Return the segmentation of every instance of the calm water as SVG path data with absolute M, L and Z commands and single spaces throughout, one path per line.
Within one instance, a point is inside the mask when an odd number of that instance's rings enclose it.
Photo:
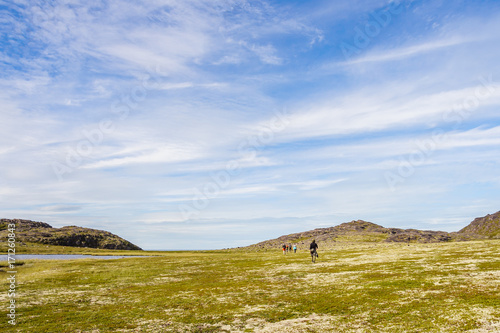
M 20 255 L 15 255 L 15 259 L 18 260 L 39 259 L 42 260 L 61 260 L 84 259 L 90 259 L 88 258 L 97 259 L 111 259 L 132 258 L 142 258 L 148 256 L 137 256 L 115 255 L 105 255 L 101 256 L 85 255 L 72 255 L 50 254 L 39 255 L 33 254 L 28 255 L 26 254 L 18 254 Z M 0 255 L 0 261 L 7 261 L 7 255 Z

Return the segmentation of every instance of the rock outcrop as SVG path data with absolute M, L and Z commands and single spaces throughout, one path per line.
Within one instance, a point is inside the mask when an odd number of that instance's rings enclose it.
M 80 227 L 74 226 L 67 226 L 60 228 L 54 228 L 47 223 L 18 219 L 0 219 L 0 231 L 1 239 L 6 239 L 7 229 L 8 224 L 14 223 L 16 227 L 15 233 L 17 241 L 25 243 L 38 243 L 52 245 L 57 245 L 75 247 L 83 247 L 105 249 L 132 250 L 142 250 L 141 248 L 122 238 L 116 235 L 106 231 Z
M 308 231 L 286 235 L 252 245 L 247 248 L 259 249 L 280 248 L 282 244 L 297 244 L 302 247 L 307 246 L 314 239 L 325 247 L 329 247 L 335 243 L 344 242 L 384 242 L 431 243 L 455 241 L 464 241 L 491 238 L 500 238 L 500 212 L 477 218 L 466 227 L 458 232 L 450 232 L 426 230 L 391 228 L 386 228 L 377 224 L 361 220 L 357 220 L 326 228 L 320 228 Z
M 500 211 L 493 214 L 489 214 L 483 217 L 479 217 L 473 220 L 470 224 L 459 231 L 458 233 L 461 234 L 477 235 L 486 237 L 487 238 L 491 238 L 500 239 Z

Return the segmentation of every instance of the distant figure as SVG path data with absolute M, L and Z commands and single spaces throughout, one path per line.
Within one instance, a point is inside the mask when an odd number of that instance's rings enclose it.
M 318 246 L 315 241 L 314 239 L 310 245 L 310 251 L 313 264 L 317 258 L 319 257 L 317 252 Z
M 289 250 L 291 253 L 292 249 L 292 245 L 290 242 L 289 246 Z
M 286 246 L 284 243 L 282 246 L 283 253 L 285 256 L 286 252 Z
M 297 245 L 295 244 L 293 247 L 294 253 L 296 253 L 297 249 Z

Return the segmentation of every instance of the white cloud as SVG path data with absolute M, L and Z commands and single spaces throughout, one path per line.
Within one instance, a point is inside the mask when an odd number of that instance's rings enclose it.
M 51 206 L 45 206 L 40 208 L 40 210 L 45 211 L 52 212 L 56 212 L 61 213 L 77 211 L 81 209 L 82 208 L 78 206 L 68 205 L 53 205 Z
M 422 44 L 409 46 L 391 50 L 386 50 L 385 52 L 373 51 L 368 54 L 349 61 L 346 64 L 350 65 L 357 64 L 375 62 L 384 62 L 397 60 L 418 55 L 422 53 L 436 51 L 440 49 L 472 42 L 472 39 L 465 39 L 458 37 L 454 37 L 441 40 L 426 42 Z
M 165 146 L 160 146 L 155 149 L 149 149 L 136 153 L 132 156 L 121 157 L 119 158 L 104 159 L 97 162 L 84 165 L 83 168 L 104 168 L 121 167 L 133 164 L 156 163 L 173 163 L 201 158 L 204 154 L 202 152 L 195 148 L 187 146 L 173 145 L 163 145 Z
M 447 125 L 465 122 L 469 117 L 481 114 L 481 108 L 500 105 L 500 88 L 496 87 L 490 91 L 478 82 L 476 86 L 427 94 L 418 91 L 401 98 L 400 92 L 407 89 L 394 89 L 390 84 L 386 87 L 377 87 L 375 91 L 391 91 L 391 94 L 383 93 L 377 95 L 374 91 L 362 94 L 355 92 L 351 95 L 319 102 L 315 100 L 312 105 L 301 110 L 295 112 L 288 117 L 288 123 L 282 135 L 278 136 L 280 140 L 294 140 L 324 136 L 343 135 L 354 133 L 362 133 L 392 129 L 397 129 L 420 125 L 428 126 L 432 124 Z M 482 94 L 480 98 L 475 97 L 479 88 Z
M 273 46 L 268 44 L 268 45 L 261 46 L 257 45 L 252 45 L 252 46 L 248 48 L 255 53 L 261 60 L 263 63 L 267 64 L 278 65 L 282 63 L 282 59 L 279 58 L 276 54 L 276 50 Z

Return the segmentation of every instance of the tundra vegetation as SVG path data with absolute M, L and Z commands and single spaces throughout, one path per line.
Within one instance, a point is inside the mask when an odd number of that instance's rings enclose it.
M 100 259 L 84 259 L 63 261 L 43 260 L 25 260 L 17 267 L 17 325 L 9 325 L 5 316 L 0 322 L 0 331 L 21 332 L 301 332 L 500 332 L 500 239 L 486 239 L 463 242 L 419 243 L 339 241 L 325 249 L 320 242 L 320 258 L 312 265 L 306 246 L 300 246 L 296 254 L 283 255 L 279 248 L 269 249 L 246 248 L 220 251 L 168 252 L 125 251 L 73 248 L 71 253 L 120 254 L 148 254 L 152 257 L 104 260 Z M 32 253 L 68 253 L 68 247 L 28 244 Z M 3 262 L 0 273 L 3 291 L 0 295 L 0 304 L 7 308 L 7 266 Z

